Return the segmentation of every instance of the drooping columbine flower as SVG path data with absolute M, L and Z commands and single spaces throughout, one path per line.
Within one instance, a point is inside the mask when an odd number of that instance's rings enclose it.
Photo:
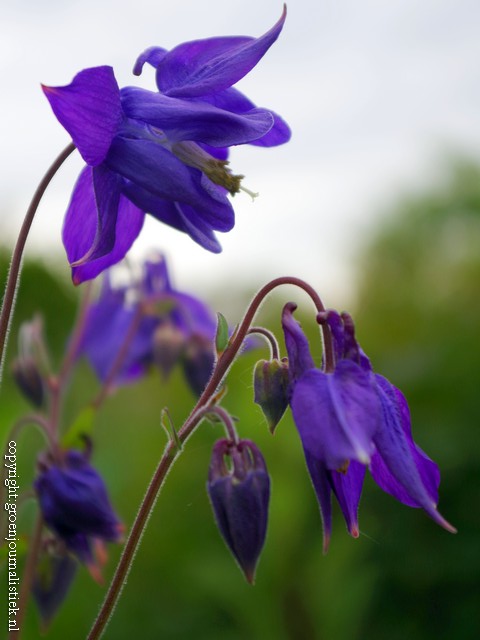
M 237 444 L 225 438 L 216 442 L 212 453 L 207 488 L 218 528 L 225 542 L 236 559 L 248 582 L 253 584 L 256 566 L 265 540 L 268 518 L 268 509 L 270 493 L 270 482 L 264 458 L 256 445 L 248 440 L 240 440 Z
M 408 406 L 401 392 L 382 376 L 373 373 L 370 363 L 355 339 L 353 322 L 350 316 L 331 311 L 319 315 L 319 321 L 327 323 L 332 337 L 334 361 L 333 371 L 315 368 L 306 336 L 292 314 L 297 305 L 290 303 L 284 307 L 282 321 L 289 360 L 290 381 L 290 403 L 294 419 L 302 441 L 308 468 L 319 503 L 324 527 L 324 549 L 327 550 L 331 532 L 331 491 L 336 496 L 352 536 L 359 537 L 357 511 L 367 465 L 374 479 L 380 487 L 407 505 L 421 508 L 437 523 L 452 533 L 456 530 L 436 511 L 440 475 L 437 465 L 413 442 Z
M 85 453 L 75 450 L 65 451 L 61 462 L 42 463 L 40 472 L 34 484 L 43 517 L 47 525 L 79 560 L 85 563 L 96 580 L 101 580 L 101 567 L 105 560 L 104 541 L 117 542 L 121 539 L 122 526 L 112 508 L 105 485 L 100 475 L 90 464 Z
M 177 363 L 182 363 L 188 383 L 199 396 L 211 374 L 215 360 L 214 343 L 216 328 L 216 317 L 209 307 L 199 299 L 175 289 L 171 283 L 165 258 L 160 258 L 144 262 L 142 277 L 126 286 L 113 287 L 109 275 L 105 278 L 99 298 L 89 307 L 84 335 L 78 354 L 87 356 L 100 380 L 105 382 L 133 324 L 136 328 L 116 377 L 116 383 L 135 381 L 153 364 L 157 365 L 166 377 Z
M 285 9 L 281 18 L 267 33 L 257 39 L 246 37 L 219 38 L 183 43 L 168 53 L 161 49 L 153 49 L 142 55 L 135 68 L 138 73 L 145 61 L 158 65 L 159 93 L 132 87 L 119 89 L 111 67 L 105 66 L 86 69 L 80 72 L 69 85 L 62 87 L 43 87 L 55 115 L 70 134 L 87 165 L 77 181 L 64 222 L 63 239 L 75 284 L 93 278 L 106 268 L 123 258 L 141 230 L 146 212 L 159 220 L 190 235 L 200 245 L 213 252 L 222 251 L 213 231 L 227 232 L 234 226 L 234 212 L 226 194 L 240 191 L 241 176 L 234 176 L 227 167 L 226 159 L 228 146 L 250 143 L 271 147 L 289 140 L 290 131 L 281 118 L 269 110 L 257 108 L 232 86 L 253 68 L 279 36 L 285 20 Z

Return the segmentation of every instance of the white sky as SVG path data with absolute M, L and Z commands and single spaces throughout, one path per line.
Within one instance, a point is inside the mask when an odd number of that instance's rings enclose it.
M 292 142 L 278 149 L 237 148 L 230 154 L 233 172 L 246 174 L 245 185 L 261 193 L 253 205 L 246 195 L 235 196 L 237 225 L 231 233 L 218 236 L 225 250 L 219 255 L 211 255 L 182 234 L 151 220 L 134 249 L 136 255 L 155 245 L 168 253 L 177 280 L 182 289 L 207 289 L 230 277 L 233 289 L 241 278 L 260 286 L 270 277 L 289 274 L 304 277 L 318 287 L 330 306 L 347 298 L 351 281 L 352 255 L 383 207 L 403 187 L 428 181 L 438 167 L 438 153 L 463 150 L 480 157 L 480 3 L 476 0 L 290 0 L 284 32 L 256 68 L 237 86 L 260 106 L 270 107 L 283 115 L 293 130 Z M 278 0 L 139 0 L 22 0 L 1 4 L 0 12 L 0 198 L 1 238 L 12 244 L 35 186 L 57 153 L 68 143 L 68 136 L 54 118 L 38 84 L 67 85 L 78 70 L 89 66 L 112 64 L 120 85 L 139 83 L 130 73 L 137 54 L 151 44 L 170 48 L 183 41 L 218 35 L 262 35 L 279 17 L 282 5 Z M 36 220 L 27 249 L 31 251 L 61 252 L 60 230 L 64 213 L 81 160 L 72 158 L 54 181 Z M 148 68 L 140 83 L 154 89 L 153 74 Z

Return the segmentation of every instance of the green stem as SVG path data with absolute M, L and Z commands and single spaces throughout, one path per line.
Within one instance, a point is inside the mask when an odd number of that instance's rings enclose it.
M 142 537 L 151 512 L 170 469 L 182 450 L 174 441 L 170 440 L 167 445 L 148 487 L 133 524 L 118 565 L 97 618 L 86 640 L 96 640 L 100 638 L 108 623 L 120 596 L 136 552 Z M 289 284 L 302 288 L 312 299 L 318 312 L 325 310 L 322 301 L 314 289 L 303 280 L 293 277 L 282 277 L 274 280 L 263 287 L 254 297 L 244 317 L 226 350 L 221 355 L 207 385 L 189 416 L 178 433 L 178 440 L 181 444 L 185 443 L 205 415 L 204 409 L 209 403 L 233 362 L 247 334 L 257 312 L 265 297 L 278 286 Z M 329 361 L 334 357 L 327 327 L 327 333 L 324 329 L 325 349 L 325 360 Z

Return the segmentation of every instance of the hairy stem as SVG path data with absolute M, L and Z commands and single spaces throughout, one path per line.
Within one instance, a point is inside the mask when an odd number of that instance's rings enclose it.
M 248 332 L 249 336 L 255 334 L 261 335 L 265 338 L 268 343 L 270 347 L 270 356 L 272 360 L 279 360 L 279 346 L 275 336 L 272 332 L 267 329 L 263 327 L 259 327 L 255 326 L 250 328 Z
M 15 301 L 21 267 L 23 253 L 26 241 L 37 209 L 47 187 L 63 163 L 76 148 L 74 144 L 70 143 L 59 155 L 50 167 L 39 184 L 35 192 L 25 217 L 13 252 L 4 295 L 0 316 L 0 383 L 2 374 L 6 349 L 6 345 Z
M 150 515 L 168 473 L 181 451 L 176 442 L 170 439 L 151 480 L 137 514 L 99 614 L 86 640 L 96 640 L 102 635 L 117 603 Z M 240 349 L 244 340 L 265 297 L 276 287 L 287 284 L 298 286 L 310 296 L 318 312 L 325 310 L 323 303 L 314 289 L 303 280 L 293 277 L 281 277 L 270 282 L 257 293 L 250 304 L 245 315 L 224 352 L 220 356 L 210 379 L 191 413 L 177 434 L 178 440 L 182 445 L 188 439 L 207 412 L 205 410 L 228 371 Z M 322 327 L 325 345 L 325 360 L 329 363 L 333 358 L 333 352 L 328 328 Z

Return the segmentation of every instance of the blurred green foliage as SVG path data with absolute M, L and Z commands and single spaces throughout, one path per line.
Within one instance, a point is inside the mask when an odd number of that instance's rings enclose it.
M 263 451 L 272 477 L 271 513 L 267 540 L 254 587 L 247 585 L 216 531 L 204 487 L 212 444 L 223 432 L 206 422 L 192 437 L 170 474 L 150 520 L 118 607 L 104 637 L 113 639 L 150 638 L 221 640 L 379 640 L 472 639 L 480 637 L 478 612 L 480 564 L 479 542 L 480 452 L 478 396 L 480 348 L 480 169 L 472 164 L 458 162 L 440 188 L 399 201 L 366 248 L 359 262 L 358 298 L 353 310 L 359 338 L 375 367 L 405 392 L 411 407 L 415 440 L 441 465 L 440 511 L 460 530 L 457 536 L 448 535 L 419 511 L 402 506 L 367 479 L 360 510 L 361 537 L 356 541 L 349 538 L 337 508 L 330 552 L 323 557 L 320 518 L 291 416 L 285 416 L 272 438 L 259 409 L 253 402 L 252 374 L 255 361 L 266 356 L 263 349 L 244 354 L 230 371 L 225 408 L 238 417 L 241 436 L 254 439 Z M 166 441 L 160 422 L 160 411 L 167 404 L 175 424 L 179 427 L 195 401 L 177 369 L 167 382 L 154 371 L 143 382 L 123 388 L 109 398 L 96 419 L 94 462 L 105 478 L 118 513 L 129 527 Z M 58 362 L 75 313 L 73 288 L 40 265 L 26 263 L 15 318 L 15 327 L 40 308 L 45 318 L 47 335 Z M 64 606 L 51 628 L 50 639 L 85 638 L 105 591 L 82 568 Z M 67 428 L 96 390 L 96 382 L 86 363 L 78 366 L 64 413 Z M 29 409 L 7 377 L 1 392 L 0 423 L 4 438 L 10 424 Z M 36 453 L 42 445 L 40 437 L 26 431 L 18 441 L 22 487 L 28 488 Z M 293 295 L 282 292 L 263 308 L 260 321 L 279 335 L 281 305 Z M 302 319 L 320 359 L 320 343 L 311 306 L 298 294 Z M 38 638 L 38 620 L 33 606 L 29 608 L 23 638 Z M 30 501 L 19 518 L 21 530 L 27 532 L 36 508 Z M 121 548 L 112 544 L 105 578 L 108 583 Z M 15 329 L 9 350 L 10 360 L 15 352 Z M 0 570 L 1 592 L 7 578 Z

